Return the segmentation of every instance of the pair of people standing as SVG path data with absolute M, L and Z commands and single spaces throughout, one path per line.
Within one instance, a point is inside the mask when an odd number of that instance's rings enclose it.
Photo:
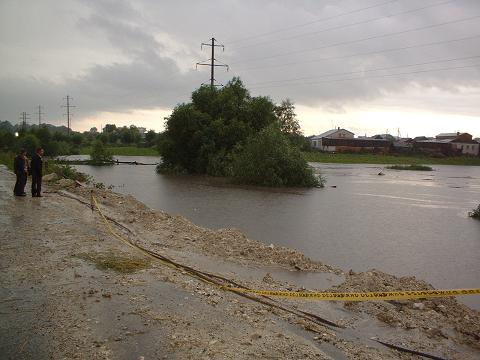
M 14 171 L 16 175 L 16 181 L 14 189 L 14 196 L 26 196 L 25 189 L 28 175 L 32 174 L 32 197 L 42 197 L 41 192 L 41 187 L 43 168 L 43 162 L 42 157 L 45 151 L 41 148 L 38 148 L 32 158 L 30 166 L 29 167 L 28 159 L 26 155 L 26 150 L 23 148 L 14 160 Z

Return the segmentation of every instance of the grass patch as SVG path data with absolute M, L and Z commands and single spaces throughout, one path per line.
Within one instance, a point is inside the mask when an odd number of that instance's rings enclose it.
M 304 155 L 308 162 L 332 163 L 359 164 L 406 164 L 419 165 L 423 164 L 438 165 L 453 165 L 476 166 L 480 166 L 480 157 L 475 157 L 459 156 L 439 158 L 426 156 L 404 156 L 374 154 L 357 154 L 339 153 L 335 154 L 316 152 L 305 152 Z
M 9 170 L 13 171 L 13 163 L 15 156 L 16 155 L 12 152 L 2 152 L 4 151 L 0 152 L 0 164 L 2 164 L 6 165 Z
M 80 258 L 89 261 L 95 264 L 96 267 L 101 270 L 111 270 L 115 271 L 119 273 L 126 274 L 134 273 L 140 270 L 144 269 L 149 268 L 151 264 L 150 260 L 144 257 L 137 257 L 129 256 L 121 254 L 107 253 L 90 253 L 88 254 L 81 254 L 77 256 Z
M 413 165 L 396 165 L 388 166 L 387 169 L 400 170 L 404 170 L 423 171 L 433 171 L 433 168 L 429 166 L 421 165 L 415 165 L 411 164 Z
M 89 182 L 93 179 L 90 176 L 78 171 L 74 168 L 68 165 L 60 164 L 53 162 L 47 162 L 45 165 L 44 175 L 54 173 L 59 177 L 57 178 L 62 178 L 74 180 L 81 182 Z
M 473 218 L 478 219 L 480 219 L 480 204 L 477 208 L 470 212 L 469 213 L 468 215 Z
M 130 146 L 120 146 L 116 147 L 105 147 L 112 155 L 129 156 L 160 156 L 156 148 L 145 148 Z M 80 149 L 80 154 L 85 155 L 90 155 L 93 147 L 84 147 Z

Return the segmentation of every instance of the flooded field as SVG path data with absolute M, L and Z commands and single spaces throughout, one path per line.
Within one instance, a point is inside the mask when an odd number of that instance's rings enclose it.
M 270 243 L 296 248 L 315 259 L 347 270 L 362 271 L 375 268 L 400 276 L 414 275 L 442 288 L 478 287 L 480 270 L 480 222 L 468 218 L 467 213 L 480 203 L 480 167 L 434 166 L 434 172 L 384 170 L 385 176 L 377 176 L 382 168 L 372 165 L 311 164 L 327 178 L 327 186 L 323 189 L 266 189 L 231 186 L 218 179 L 191 176 L 175 177 L 155 174 L 154 166 L 118 165 L 107 167 L 76 166 L 79 170 L 94 176 L 97 181 L 114 185 L 117 192 L 131 194 L 151 207 L 187 217 L 197 224 L 212 228 L 236 227 L 251 238 Z M 119 157 L 119 159 L 151 163 L 159 161 L 154 157 Z M 480 298 L 470 297 L 459 300 L 480 310 Z

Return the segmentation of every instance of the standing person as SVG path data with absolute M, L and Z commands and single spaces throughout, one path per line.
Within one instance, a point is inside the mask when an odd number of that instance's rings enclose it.
M 28 164 L 26 156 L 26 150 L 21 148 L 20 154 L 15 157 L 14 162 L 14 171 L 16 175 L 16 181 L 14 189 L 14 196 L 26 196 L 25 189 L 28 173 Z
M 41 188 L 43 168 L 43 162 L 42 157 L 45 151 L 41 148 L 37 148 L 36 152 L 33 156 L 30 164 L 31 168 L 32 182 L 32 197 L 42 197 L 41 192 Z

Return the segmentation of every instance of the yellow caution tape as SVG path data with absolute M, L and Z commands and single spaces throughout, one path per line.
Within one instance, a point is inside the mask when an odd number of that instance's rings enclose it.
M 480 289 L 461 289 L 439 290 L 404 291 L 382 292 L 363 292 L 359 293 L 349 292 L 306 292 L 284 291 L 260 290 L 236 288 L 228 288 L 228 290 L 236 292 L 248 293 L 265 296 L 288 298 L 339 301 L 365 301 L 388 300 L 394 300 L 417 299 L 467 295 L 476 295 L 480 294 Z
M 115 232 L 108 220 L 102 212 L 92 191 L 91 196 L 91 207 L 97 209 L 110 233 L 115 237 L 127 245 L 141 252 L 147 256 L 160 261 L 170 267 L 184 272 L 188 275 L 227 291 L 242 293 L 246 293 L 264 296 L 287 298 L 320 300 L 339 301 L 367 301 L 419 299 L 469 295 L 476 295 L 480 294 L 480 288 L 464 289 L 434 290 L 408 291 L 376 292 L 363 292 L 359 293 L 349 292 L 305 292 L 265 290 L 260 290 L 220 286 L 203 278 L 198 277 L 194 272 L 186 271 L 181 267 L 176 266 L 162 260 L 154 256 L 144 249 L 132 243 Z

